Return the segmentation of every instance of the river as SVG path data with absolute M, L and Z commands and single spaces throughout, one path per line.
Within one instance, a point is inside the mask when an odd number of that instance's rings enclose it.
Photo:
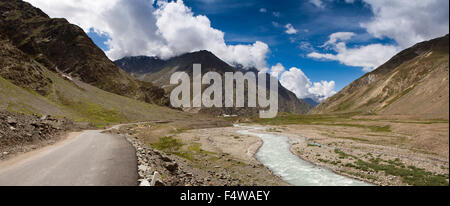
M 259 127 L 246 127 L 238 125 L 234 125 L 237 127 L 241 127 L 244 129 L 237 132 L 241 134 L 256 136 L 262 139 L 263 144 L 254 157 L 267 167 L 276 175 L 280 177 L 289 184 L 296 186 L 369 186 L 370 184 L 337 174 L 328 169 L 317 166 L 300 158 L 292 153 L 290 150 L 291 145 L 290 145 L 288 137 L 271 134 L 257 133 L 257 131 L 265 128 Z

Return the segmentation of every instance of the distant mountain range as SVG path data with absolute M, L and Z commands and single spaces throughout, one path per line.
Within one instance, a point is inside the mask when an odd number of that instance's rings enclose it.
M 311 113 L 317 113 L 321 114 L 330 113 L 341 113 L 354 112 L 366 114 L 395 115 L 407 115 L 416 117 L 429 119 L 438 118 L 449 119 L 449 35 L 419 43 L 397 54 L 384 64 L 373 71 L 366 74 L 352 83 L 336 94 L 312 110 Z
M 315 107 L 319 105 L 321 103 L 311 98 L 303 98 L 302 100 L 309 104 L 313 107 Z
M 246 69 L 239 67 L 234 67 L 226 63 L 217 57 L 212 53 L 208 51 L 199 51 L 185 54 L 165 60 L 160 59 L 156 57 L 139 56 L 133 57 L 127 57 L 114 61 L 117 65 L 135 77 L 143 81 L 150 82 L 163 88 L 169 93 L 173 87 L 169 84 L 170 77 L 174 72 L 185 71 L 192 77 L 192 70 L 193 64 L 202 64 L 202 74 L 211 71 L 219 72 L 223 76 L 225 72 L 235 72 L 239 71 L 246 72 L 252 72 L 256 74 L 258 70 L 251 68 Z M 279 112 L 285 112 L 301 114 L 307 113 L 312 107 L 304 101 L 296 98 L 295 94 L 285 88 L 278 82 L 279 104 Z M 224 114 L 251 115 L 257 113 L 258 109 L 245 107 L 243 108 L 223 108 L 209 109 L 203 108 L 198 111 L 202 112 L 211 113 L 218 115 Z

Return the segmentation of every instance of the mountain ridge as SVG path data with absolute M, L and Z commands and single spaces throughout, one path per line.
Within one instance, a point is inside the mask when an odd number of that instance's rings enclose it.
M 166 60 L 162 60 L 156 57 L 144 57 L 140 56 L 134 57 L 126 57 L 115 61 L 116 65 L 121 66 L 123 69 L 141 80 L 154 83 L 154 84 L 166 89 L 166 91 L 170 91 L 171 86 L 169 83 L 170 75 L 176 72 L 183 71 L 188 73 L 192 78 L 192 70 L 193 64 L 202 64 L 202 74 L 211 71 L 219 72 L 222 76 L 226 72 L 235 72 L 239 71 L 244 72 L 250 72 L 257 73 L 258 70 L 251 68 L 236 68 L 226 63 L 209 51 L 205 50 L 199 50 L 201 51 L 186 53 Z M 308 112 L 311 108 L 311 106 L 302 100 L 298 99 L 294 94 L 286 89 L 278 82 L 279 90 L 279 111 L 284 112 L 297 113 L 302 114 Z M 208 109 L 203 109 L 203 111 L 207 111 L 216 114 L 233 114 L 236 112 L 241 115 L 243 111 L 233 111 L 233 109 L 228 108 L 224 108 L 221 112 L 211 111 Z M 248 115 L 257 113 L 256 108 L 245 108 L 250 112 L 244 112 Z M 138 61 L 138 58 L 142 60 L 139 65 L 134 64 Z M 157 62 L 156 65 L 147 64 L 150 62 Z
M 364 75 L 347 86 L 339 92 L 322 103 L 309 112 L 313 114 L 336 113 L 349 113 L 353 112 L 369 114 L 396 115 L 407 115 L 414 116 L 418 118 L 439 118 L 448 119 L 448 78 L 449 34 L 427 41 L 421 42 L 400 52 L 378 68 Z

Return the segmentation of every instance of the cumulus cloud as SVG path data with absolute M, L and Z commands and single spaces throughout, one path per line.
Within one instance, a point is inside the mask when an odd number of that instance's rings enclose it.
M 224 32 L 212 27 L 209 18 L 203 15 L 196 15 L 186 6 L 182 0 L 168 2 L 164 1 L 157 1 L 156 7 L 153 0 L 67 0 L 63 1 L 45 0 L 26 0 L 41 9 L 52 17 L 64 17 L 70 22 L 78 25 L 87 32 L 92 29 L 99 34 L 108 35 L 109 39 L 106 43 L 110 49 L 105 53 L 112 59 L 117 59 L 126 56 L 144 55 L 157 56 L 164 58 L 172 57 L 183 53 L 201 50 L 209 50 L 228 63 L 237 63 L 247 67 L 255 67 L 259 69 L 267 67 L 265 59 L 270 50 L 267 44 L 257 41 L 252 44 L 240 45 L 226 45 L 224 38 Z
M 265 8 L 261 8 L 260 7 L 259 12 L 264 13 L 268 12 L 267 11 L 267 9 Z
M 363 0 L 371 7 L 374 17 L 368 22 L 361 23 L 361 26 L 367 30 L 371 34 L 378 38 L 387 37 L 394 39 L 403 49 L 411 46 L 416 43 L 444 35 L 449 33 L 449 1 L 445 0 L 429 0 L 425 1 L 421 0 L 398 0 L 394 1 L 388 0 Z
M 357 47 L 353 48 L 347 48 L 345 41 L 351 38 L 355 34 L 347 32 L 340 32 L 330 35 L 330 38 L 324 45 L 332 47 L 336 54 L 329 53 L 325 53 L 311 52 L 307 56 L 311 58 L 337 61 L 348 66 L 362 67 L 364 72 L 368 72 L 374 69 L 384 63 L 401 50 L 396 45 L 371 44 Z
M 367 32 L 377 38 L 382 38 L 387 37 L 395 40 L 398 45 L 371 44 L 352 48 L 347 48 L 346 41 L 352 38 L 355 34 L 351 32 L 339 32 L 331 34 L 328 41 L 324 43 L 321 47 L 331 47 L 336 53 L 324 53 L 312 52 L 308 54 L 308 57 L 319 59 L 334 60 L 349 66 L 353 66 L 362 67 L 365 72 L 371 71 L 388 60 L 402 49 L 407 48 L 419 42 L 442 36 L 449 33 L 449 1 L 433 0 L 426 1 L 418 0 L 400 0 L 396 1 L 384 0 L 362 0 L 369 5 L 374 15 L 370 21 L 361 23 L 361 27 L 365 28 Z M 318 6 L 323 5 L 321 1 L 314 2 L 310 1 Z M 347 3 L 353 3 L 353 0 L 346 0 Z
M 346 41 L 350 39 L 356 34 L 352 32 L 337 32 L 335 33 L 334 33 L 329 36 L 329 40 L 322 45 L 322 47 L 324 47 L 330 45 L 334 45 L 339 41 Z
M 293 26 L 292 24 L 288 23 L 289 24 L 285 25 L 285 33 L 290 34 L 296 34 L 297 32 L 297 31 Z
M 282 86 L 291 91 L 300 99 L 306 98 L 310 98 L 318 102 L 322 102 L 327 98 L 335 94 L 334 87 L 335 89 L 335 81 L 327 81 L 313 82 L 305 75 L 301 69 L 293 67 L 286 71 L 285 67 L 281 63 L 277 63 L 277 64 L 271 67 L 268 73 L 269 73 L 273 76 L 278 78 Z

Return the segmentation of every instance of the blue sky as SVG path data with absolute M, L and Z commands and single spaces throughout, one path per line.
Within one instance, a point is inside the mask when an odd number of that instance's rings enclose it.
M 168 58 L 185 53 L 206 49 L 211 51 L 223 60 L 231 64 L 236 63 L 249 67 L 254 67 L 278 77 L 282 85 L 296 94 L 299 99 L 309 97 L 322 101 L 364 74 L 374 69 L 402 50 L 422 41 L 445 35 L 449 32 L 449 1 L 441 0 L 309 0 L 183 0 L 71 0 L 26 0 L 41 9 L 52 17 L 62 17 L 81 27 L 106 54 L 110 59 L 114 60 L 127 56 L 145 55 Z

